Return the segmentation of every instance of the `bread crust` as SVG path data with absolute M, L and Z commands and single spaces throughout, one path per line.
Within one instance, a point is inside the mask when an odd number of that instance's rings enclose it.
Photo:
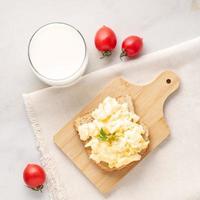
M 133 164 L 138 162 L 139 161 L 134 161 L 126 165 L 124 165 L 118 168 L 114 167 L 115 168 L 110 168 L 107 163 L 102 161 L 99 163 L 98 163 L 93 160 L 92 161 L 103 170 L 109 172 L 120 170 Z M 78 117 L 75 121 L 74 125 L 75 129 L 77 132 L 78 134 L 78 127 L 83 124 L 86 123 L 92 122 L 94 120 L 90 113 L 86 113 L 84 116 Z M 131 96 L 127 95 L 125 96 L 120 96 L 116 98 L 119 103 L 128 103 L 128 107 L 130 112 L 134 112 L 134 108 L 133 103 Z M 144 127 L 145 130 L 145 134 L 143 136 L 144 140 L 147 141 L 149 140 L 149 133 L 147 127 L 143 123 L 139 123 Z M 81 140 L 88 155 L 89 157 L 91 154 L 91 148 L 89 147 L 85 147 L 85 145 L 89 140 L 89 139 L 85 141 L 83 141 Z M 148 147 L 141 152 L 140 153 L 140 154 L 143 158 L 148 149 Z

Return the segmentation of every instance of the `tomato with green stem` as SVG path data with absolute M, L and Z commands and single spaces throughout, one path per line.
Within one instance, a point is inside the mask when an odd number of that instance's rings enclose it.
M 120 58 L 124 57 L 125 56 L 130 57 L 134 57 L 138 55 L 141 51 L 143 46 L 143 39 L 137 36 L 131 35 L 133 36 L 130 36 L 124 39 L 124 41 L 122 43 L 122 53 L 120 54 Z
M 95 36 L 95 45 L 98 50 L 102 52 L 102 58 L 107 57 L 105 56 L 110 56 L 112 54 L 112 50 L 116 47 L 117 41 L 116 35 L 115 34 L 113 30 L 106 26 L 102 26 L 97 32 Z
M 28 164 L 24 170 L 23 175 L 24 182 L 26 183 L 27 187 L 28 187 L 36 191 L 42 191 L 44 183 L 45 183 L 46 177 L 45 171 L 44 171 L 42 167 L 36 164 Z

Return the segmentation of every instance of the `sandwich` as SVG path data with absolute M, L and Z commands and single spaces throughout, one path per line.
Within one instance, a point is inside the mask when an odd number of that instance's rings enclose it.
M 96 109 L 91 112 L 77 118 L 74 124 L 76 130 L 81 140 L 90 159 L 96 163 L 100 168 L 106 171 L 112 171 L 119 170 L 140 160 L 147 150 L 150 142 L 148 130 L 146 126 L 140 122 L 140 118 L 135 112 L 133 102 L 131 96 L 127 95 L 125 96 L 120 96 L 115 98 L 108 96 L 100 103 Z

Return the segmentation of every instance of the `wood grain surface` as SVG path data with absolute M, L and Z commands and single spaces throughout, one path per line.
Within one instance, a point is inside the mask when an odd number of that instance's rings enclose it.
M 110 192 L 114 185 L 133 168 L 137 165 L 138 161 L 118 171 L 111 172 L 107 172 L 99 168 L 94 162 L 89 159 L 84 147 L 80 140 L 78 135 L 74 127 L 74 121 L 78 116 L 82 116 L 86 113 L 90 112 L 95 109 L 102 100 L 107 96 L 117 97 L 123 95 L 129 95 L 132 97 L 136 112 L 141 118 L 140 122 L 144 123 L 148 127 L 150 135 L 150 144 L 148 150 L 143 158 L 161 143 L 170 134 L 169 128 L 164 118 L 163 109 L 164 103 L 168 96 L 178 89 L 180 82 L 180 80 L 176 74 L 170 71 L 165 71 L 158 76 L 155 80 L 150 83 L 146 85 L 135 85 L 126 81 L 121 77 L 117 77 L 108 84 L 92 101 L 59 131 L 54 137 L 54 141 L 57 146 L 63 151 L 91 182 L 103 193 Z

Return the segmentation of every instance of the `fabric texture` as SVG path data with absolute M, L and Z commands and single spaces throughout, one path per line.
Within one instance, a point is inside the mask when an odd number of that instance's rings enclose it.
M 65 88 L 61 88 L 51 87 L 28 94 L 23 95 L 27 113 L 34 131 L 38 149 L 41 154 L 41 162 L 45 169 L 48 177 L 47 186 L 49 191 L 50 199 L 55 200 L 100 200 L 104 199 L 113 200 L 127 200 L 131 199 L 144 200 L 151 199 L 156 200 L 160 199 L 165 200 L 173 199 L 182 200 L 196 200 L 200 199 L 200 135 L 199 131 L 200 119 L 200 46 L 200 38 L 192 40 L 170 48 L 146 55 L 134 60 L 117 64 L 89 74 L 81 78 L 79 82 L 72 86 Z M 115 77 L 120 76 L 131 82 L 138 84 L 146 84 L 156 77 L 159 73 L 166 70 L 171 70 L 177 73 L 181 80 L 181 86 L 179 90 L 167 100 L 164 110 L 165 116 L 171 131 L 171 136 L 160 145 L 155 151 L 150 154 L 123 178 L 110 194 L 106 195 L 101 194 L 73 164 L 56 146 L 53 142 L 53 135 L 77 113 L 98 93 L 101 88 Z

